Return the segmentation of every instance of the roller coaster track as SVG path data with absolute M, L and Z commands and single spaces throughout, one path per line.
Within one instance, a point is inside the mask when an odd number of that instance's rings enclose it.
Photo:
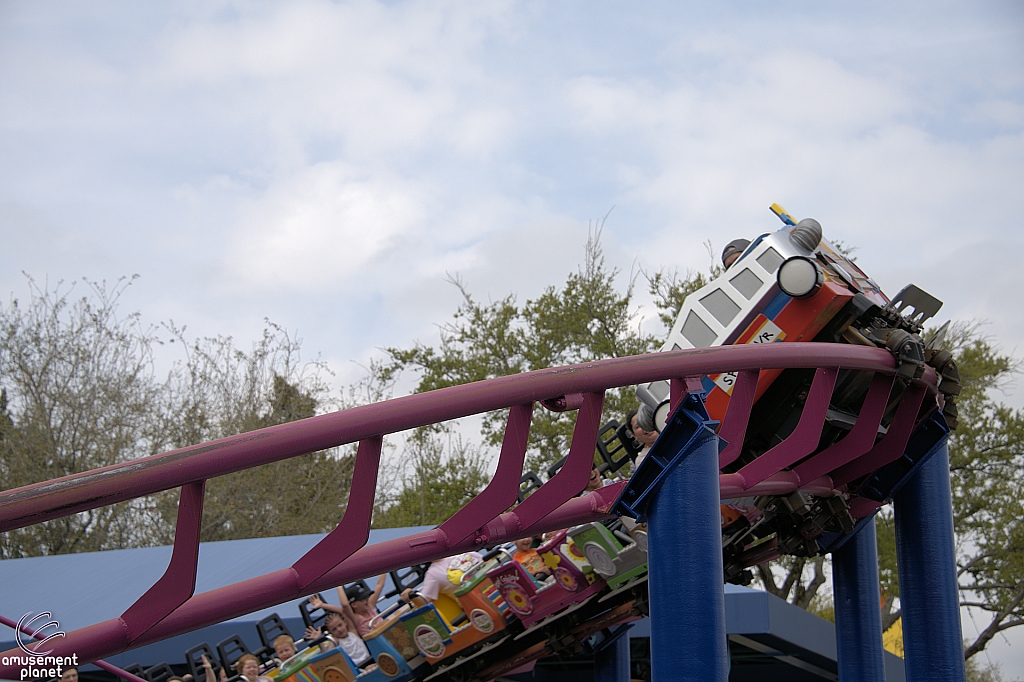
M 896 375 L 896 360 L 887 350 L 823 342 L 715 347 L 628 357 L 542 370 L 413 395 L 284 424 L 0 493 L 0 531 L 7 531 L 180 487 L 179 510 L 172 558 L 163 576 L 119 617 L 79 629 L 51 642 L 54 656 L 77 654 L 80 662 L 93 661 L 362 578 L 534 534 L 606 518 L 627 483 L 618 483 L 577 498 L 589 476 L 606 389 L 660 380 L 672 381 L 673 406 L 686 394 L 687 378 L 738 371 L 737 385 L 719 433 L 729 444 L 720 454 L 720 467 L 734 463 L 748 423 L 759 371 L 802 367 L 816 372 L 799 424 L 786 440 L 737 471 L 719 476 L 722 498 L 803 491 L 823 495 L 902 456 L 925 401 L 936 402 L 937 376 L 930 367 L 906 392 L 885 437 L 874 440 Z M 205 483 L 207 479 L 349 443 L 358 443 L 350 497 L 344 517 L 335 529 L 289 568 L 200 594 L 194 594 Z M 409 429 L 502 409 L 510 409 L 496 472 L 486 489 L 436 529 L 366 547 L 383 437 Z M 562 469 L 530 497 L 510 511 L 516 501 L 534 405 L 539 402 L 552 411 L 578 411 L 569 455 Z M 837 373 L 842 369 L 876 373 L 854 428 L 846 438 L 813 456 Z M 869 500 L 854 516 L 867 516 L 879 503 Z M 14 666 L 0 666 L 0 678 L 14 674 Z

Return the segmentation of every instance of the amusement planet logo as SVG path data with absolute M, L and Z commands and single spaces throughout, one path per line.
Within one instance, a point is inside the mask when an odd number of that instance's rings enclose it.
M 16 630 L 16 641 L 19 650 L 26 655 L 4 656 L 0 662 L 6 666 L 21 666 L 20 680 L 60 677 L 65 667 L 78 665 L 77 654 L 69 656 L 51 656 L 52 649 L 42 651 L 38 650 L 48 642 L 58 637 L 63 638 L 65 633 L 59 630 L 60 624 L 55 620 L 47 622 L 29 633 L 34 638 L 38 637 L 43 630 L 52 626 L 54 631 L 37 642 L 25 642 L 22 638 L 22 633 L 28 631 L 35 622 L 44 618 L 48 619 L 53 616 L 50 612 L 45 611 L 33 616 L 31 611 L 19 618 Z M 34 644 L 35 649 L 27 648 Z

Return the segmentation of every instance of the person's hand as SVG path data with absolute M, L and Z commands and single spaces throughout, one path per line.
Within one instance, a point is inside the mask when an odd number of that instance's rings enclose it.
M 407 588 L 401 593 L 400 597 L 403 601 L 408 603 L 411 602 L 411 596 L 413 592 L 413 588 Z
M 201 656 L 204 669 L 205 682 L 214 682 L 214 674 L 213 667 L 211 663 L 205 654 Z
M 305 631 L 304 638 L 308 641 L 313 641 L 321 636 L 321 630 L 312 626 L 308 626 Z
M 317 594 L 313 594 L 308 598 L 309 604 L 314 608 L 322 608 L 324 604 L 323 600 Z

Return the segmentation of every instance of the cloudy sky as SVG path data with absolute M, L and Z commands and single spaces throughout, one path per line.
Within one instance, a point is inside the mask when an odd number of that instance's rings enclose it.
M 151 322 L 173 319 L 197 334 L 229 334 L 246 344 L 269 318 L 302 336 L 306 355 L 323 354 L 344 384 L 381 347 L 431 341 L 459 300 L 445 273 L 458 273 L 480 299 L 516 292 L 522 301 L 564 278 L 581 260 L 589 225 L 612 209 L 602 237 L 610 262 L 627 274 L 636 268 L 704 269 L 710 260 L 703 246 L 778 228 L 767 207 L 777 201 L 796 216 L 819 218 L 827 236 L 857 246 L 858 263 L 891 294 L 912 281 L 946 302 L 941 317 L 978 320 L 1003 350 L 1024 356 L 1024 269 L 1020 265 L 1024 203 L 1024 6 L 1016 2 L 845 3 L 399 2 L 186 2 L 1 3 L 0 19 L 0 296 L 26 295 L 25 273 L 49 281 L 141 275 L 122 303 Z M 1015 674 L 1024 674 L 1024 646 L 995 642 L 992 660 L 1017 659 Z M 1024 407 L 1019 381 L 1002 399 Z

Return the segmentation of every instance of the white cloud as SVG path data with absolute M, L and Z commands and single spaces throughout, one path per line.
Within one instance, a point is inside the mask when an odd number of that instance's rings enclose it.
M 232 273 L 246 284 L 268 289 L 314 290 L 346 281 L 358 281 L 372 261 L 399 238 L 420 226 L 425 213 L 421 189 L 397 179 L 371 176 L 340 162 L 326 162 L 313 165 L 272 184 L 260 198 L 243 206 L 229 258 Z
M 168 29 L 153 56 L 158 86 L 195 94 L 221 117 L 239 119 L 245 126 L 268 127 L 273 135 L 294 136 L 298 144 L 309 144 L 311 138 L 334 139 L 350 158 L 379 159 L 382 153 L 407 153 L 449 143 L 471 155 L 489 147 L 511 123 L 501 110 L 487 104 L 490 82 L 479 66 L 479 54 L 487 40 L 512 28 L 504 3 L 491 3 L 472 9 L 431 2 L 413 2 L 390 6 L 374 2 L 331 3 L 301 2 L 282 5 L 247 6 L 225 17 L 194 19 Z M 471 95 L 483 93 L 483 98 L 475 102 Z

